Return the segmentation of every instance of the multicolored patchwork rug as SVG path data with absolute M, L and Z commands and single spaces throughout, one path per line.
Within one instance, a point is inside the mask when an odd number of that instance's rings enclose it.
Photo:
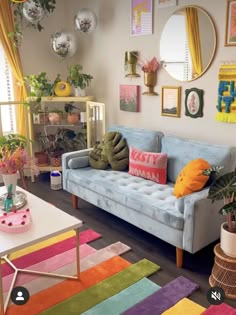
M 92 230 L 87 230 L 80 233 L 81 280 L 67 280 L 29 274 L 18 274 L 16 286 L 24 286 L 30 292 L 30 299 L 24 306 L 18 306 L 10 303 L 6 315 L 80 315 L 114 315 L 118 314 L 135 315 L 141 314 L 187 315 L 213 314 L 210 307 L 208 310 L 186 298 L 198 289 L 198 285 L 183 277 L 176 278 L 162 288 L 146 277 L 158 271 L 161 267 L 146 259 L 133 264 L 119 256 L 132 249 L 119 241 L 99 250 L 92 247 L 88 243 L 101 237 L 101 235 Z M 45 272 L 72 275 L 76 275 L 75 250 L 75 239 L 74 232 L 69 232 L 15 253 L 10 257 L 18 268 L 25 268 Z M 13 271 L 10 266 L 3 263 L 3 289 L 5 298 L 10 287 Z M 224 309 L 224 304 L 220 310 Z

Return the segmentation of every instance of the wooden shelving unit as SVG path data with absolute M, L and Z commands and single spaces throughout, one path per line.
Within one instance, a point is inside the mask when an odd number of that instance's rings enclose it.
M 102 103 L 94 102 L 94 96 L 87 96 L 83 97 L 42 97 L 41 102 L 41 108 L 44 110 L 46 103 L 49 108 L 51 103 L 85 103 L 86 118 L 87 148 L 91 147 L 98 141 L 100 141 L 102 136 L 105 132 L 105 105 Z M 47 123 L 45 124 L 37 124 L 33 125 L 33 131 L 36 125 L 42 128 L 59 127 L 76 127 L 81 128 L 80 124 L 76 125 L 66 124 L 58 124 L 52 125 Z M 57 170 L 61 171 L 61 167 L 54 167 L 50 165 L 46 166 L 40 166 L 39 169 L 42 172 Z M 35 102 L 37 98 L 33 97 L 27 98 L 27 102 Z M 34 177 L 32 175 L 32 181 L 34 181 Z M 32 153 L 33 151 L 31 147 Z

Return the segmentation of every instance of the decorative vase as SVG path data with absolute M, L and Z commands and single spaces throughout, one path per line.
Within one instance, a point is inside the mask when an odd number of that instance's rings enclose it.
M 75 86 L 74 91 L 75 96 L 79 96 L 82 97 L 86 96 L 85 89 L 81 89 L 80 87 L 76 87 Z
M 132 51 L 126 51 L 125 54 L 125 63 L 127 74 L 126 73 L 125 77 L 135 78 L 136 77 L 140 77 L 140 75 L 136 73 L 136 69 L 137 59 L 136 54 L 137 56 L 138 52 Z
M 67 118 L 68 123 L 71 124 L 77 124 L 79 121 L 79 114 L 77 113 L 68 113 Z
M 71 95 L 71 86 L 68 82 L 64 81 L 61 81 L 57 83 L 54 89 L 54 91 L 56 95 L 56 96 L 61 97 L 67 97 Z
M 227 230 L 227 222 L 224 222 L 221 226 L 221 233 L 220 244 L 221 248 L 226 255 L 231 257 L 236 258 L 236 245 L 235 247 L 236 241 L 236 233 L 232 233 Z M 236 221 L 235 222 L 234 220 L 233 225 L 236 225 Z
M 143 92 L 142 94 L 145 95 L 149 95 L 151 96 L 158 95 L 158 93 L 154 92 L 154 86 L 156 85 L 157 79 L 157 73 L 156 71 L 154 72 L 144 72 L 144 84 L 148 87 L 148 91 Z
M 12 185 L 12 190 L 13 198 L 14 198 L 16 191 L 17 180 L 18 174 L 16 173 L 12 174 L 3 174 L 2 176 L 6 189 L 7 192 L 8 190 L 8 188 L 11 183 Z

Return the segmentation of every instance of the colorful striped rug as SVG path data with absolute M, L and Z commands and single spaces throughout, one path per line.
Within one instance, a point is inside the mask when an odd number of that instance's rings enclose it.
M 80 233 L 80 241 L 81 273 L 80 280 L 65 280 L 57 278 L 25 274 L 19 274 L 16 285 L 26 287 L 30 294 L 30 300 L 24 306 L 18 306 L 10 303 L 6 315 L 80 315 L 97 315 L 142 314 L 184 315 L 188 314 L 195 315 L 208 314 L 205 308 L 187 299 L 199 286 L 185 277 L 179 277 L 161 288 L 157 284 L 146 278 L 160 269 L 161 267 L 146 259 L 133 264 L 119 256 L 130 250 L 128 246 L 120 242 L 117 242 L 99 250 L 92 247 L 88 243 L 101 237 L 101 235 L 92 230 L 87 230 Z M 16 266 L 40 271 L 76 275 L 75 250 L 75 239 L 74 232 L 70 232 L 14 253 L 11 258 Z M 12 269 L 4 262 L 3 267 L 3 287 L 5 299 L 13 276 Z M 213 313 L 209 307 L 209 315 Z

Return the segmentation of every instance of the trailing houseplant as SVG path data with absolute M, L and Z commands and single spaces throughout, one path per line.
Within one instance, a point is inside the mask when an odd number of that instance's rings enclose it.
M 21 3 L 16 1 L 11 1 L 13 8 L 15 26 L 19 29 L 19 25 L 21 25 L 24 15 L 28 23 L 28 26 L 38 30 L 39 31 L 43 30 L 44 29 L 42 25 L 40 23 L 42 18 L 46 15 L 46 16 L 54 11 L 56 7 L 56 0 L 29 0 Z
M 90 83 L 93 78 L 91 75 L 87 74 L 86 74 L 82 72 L 83 68 L 80 64 L 76 64 L 68 67 L 68 71 L 69 71 L 67 79 L 67 83 L 68 82 L 76 88 L 81 88 L 79 89 L 84 90 Z M 80 95 L 83 96 L 85 95 Z
M 46 72 L 41 72 L 37 74 L 30 74 L 24 77 L 25 82 L 28 87 L 30 87 L 30 91 L 29 96 L 36 97 L 36 102 L 40 102 L 42 97 L 45 96 L 54 96 L 54 89 L 57 83 L 61 81 L 60 74 L 57 74 L 57 75 L 53 82 L 50 81 L 47 77 L 47 76 Z
M 222 207 L 219 211 L 219 213 L 226 216 L 227 222 L 223 223 L 221 227 L 221 247 L 224 252 L 228 255 L 232 257 L 236 257 L 236 245 L 235 247 L 236 241 L 236 169 L 232 172 L 230 172 L 220 176 L 218 176 L 219 170 L 221 168 L 213 168 L 205 171 L 204 172 L 205 175 L 213 175 L 213 179 L 210 185 L 208 196 L 213 202 L 217 200 L 223 200 L 224 203 Z

